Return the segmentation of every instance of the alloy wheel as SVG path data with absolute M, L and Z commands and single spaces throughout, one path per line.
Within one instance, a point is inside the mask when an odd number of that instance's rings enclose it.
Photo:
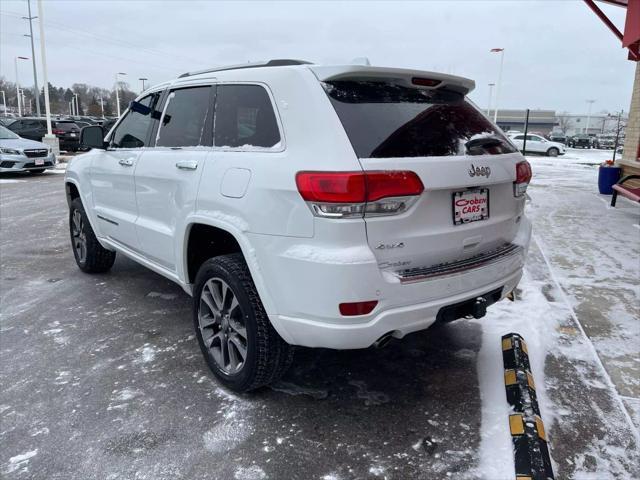
M 218 367 L 227 375 L 233 375 L 241 372 L 247 357 L 247 335 L 244 314 L 235 294 L 230 286 L 222 279 L 215 277 L 208 280 L 203 287 L 200 297 L 198 316 L 199 327 L 203 342 L 211 354 Z
M 87 256 L 87 243 L 84 223 L 81 212 L 75 209 L 72 216 L 72 232 L 73 246 L 77 254 L 79 263 L 85 263 Z

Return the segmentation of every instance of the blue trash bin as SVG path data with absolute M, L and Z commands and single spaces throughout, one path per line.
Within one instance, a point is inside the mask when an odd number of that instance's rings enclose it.
M 598 185 L 600 194 L 610 195 L 613 193 L 612 186 L 620 179 L 621 171 L 621 167 L 609 167 L 599 166 Z

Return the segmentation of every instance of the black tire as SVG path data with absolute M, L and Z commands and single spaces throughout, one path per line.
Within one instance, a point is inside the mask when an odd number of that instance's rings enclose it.
M 228 388 L 236 392 L 247 392 L 275 382 L 282 377 L 292 362 L 294 349 L 281 338 L 271 324 L 262 304 L 248 268 L 242 254 L 237 253 L 215 257 L 204 262 L 197 273 L 193 294 L 193 318 L 197 339 L 208 366 L 219 381 Z M 246 331 L 246 356 L 238 372 L 229 374 L 217 363 L 211 350 L 205 343 L 200 325 L 199 314 L 201 307 L 201 296 L 206 283 L 213 279 L 224 281 L 231 290 L 240 307 Z
M 547 156 L 553 157 L 557 157 L 559 154 L 559 149 L 554 147 L 552 147 L 547 150 Z
M 109 271 L 115 262 L 116 256 L 116 252 L 105 249 L 98 241 L 93 231 L 88 219 L 80 198 L 75 198 L 71 204 L 69 214 L 69 225 L 72 248 L 77 265 L 84 273 L 103 273 Z M 82 221 L 81 228 L 84 238 L 84 254 L 83 256 L 81 250 L 77 245 L 78 238 L 74 233 L 74 215 L 77 211 Z
M 46 169 L 42 168 L 44 169 L 38 169 L 30 170 L 29 172 L 32 174 L 40 174 L 44 173 Z

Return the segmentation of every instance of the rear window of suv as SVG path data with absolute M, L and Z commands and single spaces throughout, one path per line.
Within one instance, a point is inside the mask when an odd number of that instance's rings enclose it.
M 78 130 L 80 129 L 76 123 L 72 122 L 59 122 L 59 121 L 54 123 L 55 128 L 60 130 L 67 131 Z
M 430 90 L 414 88 L 386 82 L 362 81 L 332 81 L 323 83 L 324 88 L 332 103 L 358 157 L 365 158 L 422 157 L 511 153 L 517 151 L 511 144 L 461 93 L 443 89 Z

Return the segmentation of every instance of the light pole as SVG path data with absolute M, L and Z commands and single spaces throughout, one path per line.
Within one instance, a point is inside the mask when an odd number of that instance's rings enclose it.
M 488 84 L 489 88 L 489 96 L 487 110 L 487 116 L 490 116 L 491 114 L 491 103 L 493 96 L 493 88 L 495 85 L 495 83 L 490 83 Z
M 586 100 L 586 101 L 589 105 L 588 110 L 587 121 L 585 131 L 585 132 L 583 133 L 588 134 L 588 132 L 590 121 L 591 111 L 593 103 L 597 100 Z
M 117 72 L 115 76 L 115 91 L 116 95 L 117 113 L 117 117 L 120 118 L 121 113 L 120 109 L 119 96 L 119 83 L 118 76 L 121 75 L 126 75 L 126 73 L 122 72 Z
M 18 60 L 27 60 L 30 58 L 26 57 L 18 56 L 14 58 L 15 64 L 16 85 L 16 89 L 18 108 L 18 115 L 22 117 L 22 112 L 20 98 L 19 78 L 18 75 Z
M 500 52 L 501 55 L 499 72 L 498 79 L 496 87 L 496 93 L 494 109 L 494 115 L 493 120 L 495 124 L 497 121 L 497 115 L 499 102 L 499 98 L 501 83 L 502 73 L 503 69 L 504 53 L 504 48 L 494 48 L 489 51 L 495 53 Z
M 7 112 L 6 101 L 5 91 L 3 90 L 1 91 L 0 92 L 2 93 L 3 103 L 3 113 L 6 115 Z
M 102 97 L 98 98 L 100 99 L 100 103 L 101 107 L 102 118 L 105 118 L 104 113 L 104 106 L 103 99 Z
M 33 71 L 34 79 L 34 87 L 36 106 L 37 115 L 39 118 L 41 114 L 40 110 L 39 97 L 39 90 L 38 86 L 36 65 L 35 56 L 34 40 L 33 35 L 32 20 L 36 18 L 31 16 L 30 0 L 27 0 L 28 8 L 28 17 L 21 17 L 29 21 L 30 35 L 24 35 L 30 38 L 32 54 Z
M 73 116 L 75 116 L 76 112 L 75 103 L 76 100 L 75 95 L 72 95 L 71 102 L 70 101 L 71 111 L 70 115 Z
M 138 79 L 142 82 L 142 93 L 145 89 L 145 82 L 146 80 L 147 82 L 148 78 L 143 77 Z
M 44 18 L 42 0 L 38 0 L 38 9 L 39 25 L 40 39 L 41 57 L 44 86 L 45 107 L 47 128 L 47 133 L 43 139 L 43 143 L 50 145 L 54 153 L 57 155 L 59 154 L 59 141 L 57 136 L 53 135 L 52 130 L 49 95 L 49 86 L 47 76 L 47 69 L 45 43 Z
M 79 111 L 78 94 L 76 93 L 74 93 L 75 101 L 75 115 L 78 116 L 79 116 Z

